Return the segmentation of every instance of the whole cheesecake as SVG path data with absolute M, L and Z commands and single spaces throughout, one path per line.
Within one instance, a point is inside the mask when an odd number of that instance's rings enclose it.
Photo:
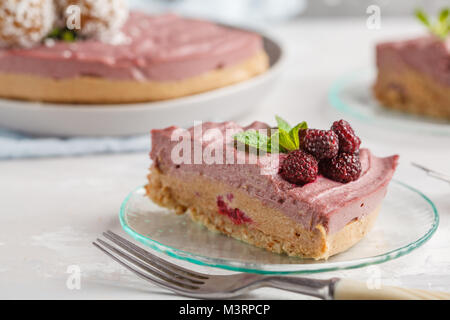
M 378 158 L 367 149 L 358 149 L 351 155 L 334 152 L 333 159 L 313 160 L 311 154 L 301 151 L 291 151 L 287 155 L 274 153 L 258 154 L 248 149 L 237 148 L 232 136 L 243 131 L 273 130 L 266 123 L 256 122 L 247 127 L 242 127 L 232 122 L 206 123 L 186 130 L 175 127 L 152 131 L 152 147 L 150 156 L 153 161 L 148 178 L 147 194 L 156 204 L 176 210 L 179 214 L 188 212 L 193 220 L 201 223 L 208 228 L 273 252 L 316 259 L 324 259 L 350 248 L 368 233 L 374 224 L 389 183 L 397 166 L 398 156 Z M 317 172 L 317 163 L 329 163 L 347 157 L 358 160 L 346 166 L 344 174 L 350 174 L 351 168 L 356 168 L 352 181 L 342 182 L 339 175 L 329 175 L 327 170 Z M 295 175 L 303 171 L 315 174 L 312 182 L 301 184 L 288 182 L 282 168 L 286 167 L 286 157 L 299 155 L 300 165 L 287 168 Z M 318 149 L 308 148 L 308 141 L 301 146 L 321 157 L 314 150 L 322 149 L 325 133 L 318 131 L 319 139 L 315 139 L 312 131 L 306 137 L 319 143 Z M 310 160 L 315 167 L 304 168 L 301 157 Z M 183 137 L 186 148 L 181 151 L 178 137 Z M 195 156 L 196 150 L 203 150 L 203 156 Z M 207 154 L 212 154 L 217 161 L 208 160 Z M 345 142 L 345 135 L 341 135 L 341 148 Z M 180 154 L 187 161 L 179 161 Z
M 450 121 L 450 37 L 443 39 L 430 35 L 413 39 L 380 43 L 376 48 L 376 62 L 378 73 L 373 89 L 375 97 L 387 108 L 418 115 L 431 117 Z
M 269 64 L 268 57 L 264 51 L 262 38 L 254 33 L 225 27 L 206 21 L 188 19 L 172 14 L 154 16 L 132 11 L 121 31 L 122 37 L 121 43 L 110 43 L 91 38 L 68 42 L 47 39 L 40 44 L 29 47 L 0 48 L 0 97 L 37 101 L 71 103 L 102 104 L 140 102 L 170 99 L 194 94 L 222 87 L 249 79 L 267 70 Z

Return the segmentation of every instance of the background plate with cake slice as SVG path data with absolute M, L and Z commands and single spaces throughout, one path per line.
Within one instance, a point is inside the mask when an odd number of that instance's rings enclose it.
M 332 105 L 341 113 L 365 123 L 408 133 L 424 133 L 445 136 L 450 136 L 450 23 L 449 8 L 440 11 L 438 18 L 434 21 L 421 11 L 416 11 L 416 15 L 429 29 L 429 34 L 406 40 L 382 42 L 376 46 L 376 64 L 377 70 L 366 68 L 359 69 L 339 79 L 330 90 L 329 99 Z
M 0 102 L 0 126 L 32 134 L 65 136 L 80 135 L 127 135 L 145 133 L 151 128 L 175 123 L 182 126 L 198 119 L 231 119 L 255 107 L 272 85 L 282 58 L 282 49 L 276 41 L 253 32 L 171 14 L 153 16 L 129 10 L 125 0 L 95 1 L 93 6 L 89 0 L 42 0 L 28 3 L 34 16 L 26 21 L 21 20 L 18 2 L 8 1 L 0 3 Z M 77 26 L 77 7 L 82 13 Z

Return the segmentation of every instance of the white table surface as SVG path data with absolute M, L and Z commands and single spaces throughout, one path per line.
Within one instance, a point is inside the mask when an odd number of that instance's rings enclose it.
M 91 156 L 72 158 L 8 161 L 0 162 L 0 298 L 113 299 L 176 299 L 180 297 L 142 281 L 105 256 L 90 244 L 103 231 L 110 229 L 122 233 L 118 220 L 118 209 L 125 196 L 137 186 L 144 184 L 150 162 L 147 153 L 107 156 Z M 383 20 L 381 30 L 368 30 L 363 19 L 350 20 L 299 21 L 277 26 L 270 31 L 285 42 L 287 53 L 286 69 L 278 84 L 269 95 L 256 114 L 248 115 L 242 122 L 247 123 L 253 120 L 273 121 L 274 112 L 293 121 L 308 120 L 311 126 L 326 128 L 338 116 L 332 114 L 326 97 L 329 86 L 341 74 L 358 67 L 371 65 L 373 57 L 373 44 L 378 40 L 395 36 L 412 35 L 423 30 L 412 20 Z M 408 164 L 412 160 L 450 174 L 450 140 L 407 136 L 396 136 L 395 132 L 387 135 L 367 128 L 358 123 L 353 123 L 362 137 L 365 146 L 370 147 L 377 155 L 401 154 L 401 161 L 396 177 L 426 193 L 436 205 L 440 213 L 440 226 L 433 238 L 422 247 L 401 258 L 373 267 L 314 275 L 323 278 L 337 276 L 409 287 L 450 291 L 450 185 L 430 178 Z M 306 297 L 273 289 L 260 289 L 245 297 L 251 299 L 301 299 Z M 67 268 L 72 265 L 80 266 L 81 273 L 81 289 L 67 289 Z M 194 264 L 189 266 L 203 270 Z M 222 272 L 209 269 L 208 272 Z

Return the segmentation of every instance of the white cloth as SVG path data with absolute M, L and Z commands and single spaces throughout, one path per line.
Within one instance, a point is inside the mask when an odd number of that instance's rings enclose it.
M 72 156 L 91 154 L 110 153 L 120 153 L 146 151 L 150 149 L 150 139 L 149 135 L 143 135 L 127 137 L 84 137 L 64 138 L 32 137 L 0 129 L 0 159 L 36 158 L 41 157 L 49 157 Z

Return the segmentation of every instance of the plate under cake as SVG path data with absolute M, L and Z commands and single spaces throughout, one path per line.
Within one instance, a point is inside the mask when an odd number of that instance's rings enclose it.
M 384 107 L 409 113 L 441 119 L 450 120 L 450 38 L 444 39 L 431 35 L 414 39 L 381 43 L 376 46 L 376 62 L 378 70 L 378 76 L 373 88 L 374 94 Z
M 188 212 L 193 220 L 201 223 L 208 228 L 273 252 L 316 259 L 324 259 L 350 248 L 368 233 L 374 224 L 389 183 L 397 166 L 398 156 L 379 158 L 366 149 L 360 149 L 361 174 L 357 180 L 344 184 L 319 175 L 315 181 L 301 186 L 286 181 L 279 175 L 280 155 L 276 153 L 257 154 L 249 149 L 236 148 L 232 135 L 250 129 L 270 129 L 266 123 L 256 122 L 247 127 L 242 127 L 232 122 L 219 123 L 204 123 L 186 130 L 175 127 L 152 131 L 152 148 L 150 156 L 153 161 L 148 178 L 147 194 L 156 204 L 176 210 L 179 215 Z
M 268 57 L 264 50 L 262 37 L 255 33 L 218 25 L 211 22 L 184 18 L 173 14 L 154 16 L 132 11 L 122 30 L 122 41 L 118 43 L 107 43 L 94 39 L 78 39 L 74 42 L 48 39 L 30 48 L 21 48 L 17 47 L 0 49 L 0 97 L 25 100 L 51 102 L 95 104 L 109 104 L 143 102 L 170 99 L 199 93 L 226 86 L 246 80 L 266 71 L 269 66 Z

